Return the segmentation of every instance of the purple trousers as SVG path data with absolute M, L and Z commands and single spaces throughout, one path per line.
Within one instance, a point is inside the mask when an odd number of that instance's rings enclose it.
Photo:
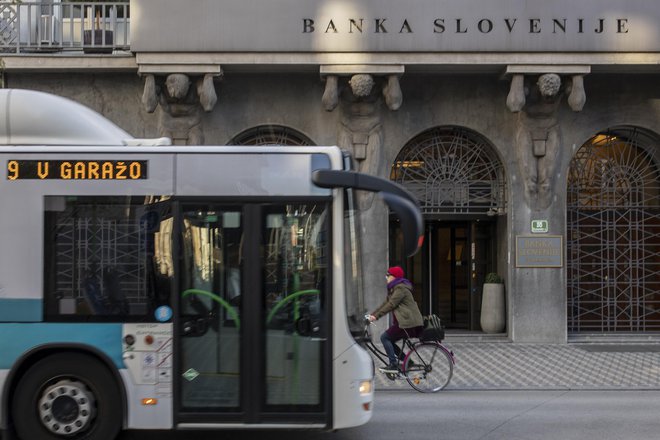
M 416 337 L 422 332 L 424 326 L 420 326 L 406 329 L 399 328 L 398 325 L 392 325 L 381 335 L 380 339 L 387 354 L 389 363 L 392 367 L 397 365 L 397 357 L 402 361 L 403 354 L 400 349 L 395 343 L 397 341 L 407 337 L 411 338 Z

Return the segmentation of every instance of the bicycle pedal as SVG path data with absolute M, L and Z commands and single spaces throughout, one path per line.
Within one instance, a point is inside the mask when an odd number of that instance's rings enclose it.
M 398 373 L 385 373 L 386 377 L 390 380 L 392 381 L 405 379 L 406 378 L 405 375 L 400 372 Z

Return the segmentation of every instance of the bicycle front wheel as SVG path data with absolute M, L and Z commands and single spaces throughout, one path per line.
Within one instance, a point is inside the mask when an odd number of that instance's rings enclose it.
M 409 352 L 404 362 L 404 372 L 407 380 L 411 387 L 420 392 L 427 393 L 440 391 L 447 386 L 451 379 L 453 372 L 453 362 L 451 354 L 439 344 L 430 342 L 416 344 L 414 349 Z

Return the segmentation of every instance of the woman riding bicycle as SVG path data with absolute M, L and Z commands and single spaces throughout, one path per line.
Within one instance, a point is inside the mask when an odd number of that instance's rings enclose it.
M 367 318 L 372 322 L 393 311 L 393 321 L 391 326 L 382 334 L 380 338 L 389 360 L 389 366 L 380 368 L 380 372 L 396 374 L 399 370 L 394 342 L 404 338 L 417 337 L 423 331 L 423 319 L 421 314 L 412 294 L 412 283 L 404 277 L 404 272 L 401 267 L 397 266 L 388 269 L 386 277 L 388 294 L 386 300 Z

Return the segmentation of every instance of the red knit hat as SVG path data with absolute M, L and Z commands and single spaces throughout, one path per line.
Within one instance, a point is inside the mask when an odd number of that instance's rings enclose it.
M 402 278 L 404 277 L 404 273 L 403 269 L 399 266 L 393 266 L 395 267 L 390 267 L 387 272 L 388 274 L 393 276 L 396 278 Z

